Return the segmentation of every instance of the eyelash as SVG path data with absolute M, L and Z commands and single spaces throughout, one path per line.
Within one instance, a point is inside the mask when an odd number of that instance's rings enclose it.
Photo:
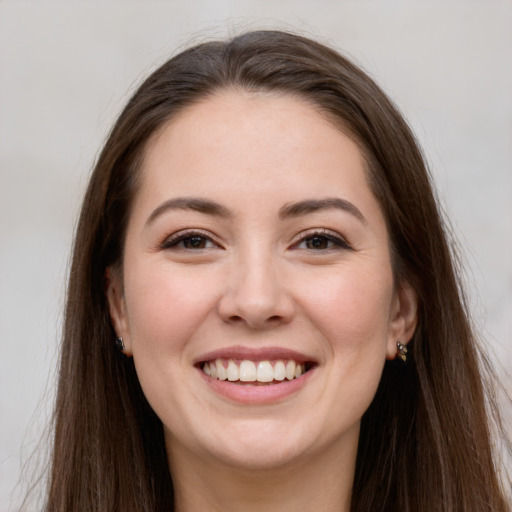
M 178 244 L 188 239 L 199 238 L 208 243 L 209 242 L 217 246 L 220 246 L 216 242 L 212 240 L 212 237 L 208 234 L 199 230 L 187 230 L 172 235 L 168 238 L 160 245 L 160 249 L 170 249 L 175 248 L 183 250 L 197 250 L 208 249 L 209 247 L 192 248 L 190 247 L 178 247 Z
M 340 249 L 351 250 L 353 249 L 347 241 L 342 237 L 328 230 L 322 229 L 315 229 L 302 234 L 298 242 L 293 244 L 292 248 L 296 249 L 300 249 L 299 245 L 304 244 L 302 243 L 316 239 L 325 240 L 329 243 L 329 242 L 335 246 L 317 249 L 307 248 L 313 251 L 320 252 L 330 251 Z
M 293 250 L 301 249 L 300 245 L 310 240 L 318 239 L 332 244 L 334 246 L 319 248 L 302 248 L 316 252 L 321 252 L 330 251 L 338 249 L 352 250 L 353 249 L 347 241 L 343 237 L 334 234 L 330 231 L 323 229 L 314 229 L 302 234 L 299 240 L 292 245 Z M 198 230 L 188 230 L 183 232 L 179 232 L 169 237 L 160 245 L 160 249 L 170 249 L 174 248 L 178 249 L 191 251 L 209 249 L 211 247 L 179 247 L 179 244 L 187 240 L 194 239 L 201 239 L 203 243 L 211 243 L 220 248 L 220 244 L 216 243 L 209 234 Z

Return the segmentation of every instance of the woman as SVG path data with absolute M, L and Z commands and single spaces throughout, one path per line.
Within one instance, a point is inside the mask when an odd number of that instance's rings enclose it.
M 494 461 L 481 362 L 425 164 L 411 132 L 391 102 L 367 75 L 334 51 L 303 37 L 277 32 L 253 32 L 222 42 L 208 43 L 189 49 L 167 62 L 142 84 L 118 119 L 99 158 L 88 187 L 76 235 L 69 286 L 56 414 L 54 451 L 47 510 L 189 511 L 204 510 L 499 511 L 507 508 Z

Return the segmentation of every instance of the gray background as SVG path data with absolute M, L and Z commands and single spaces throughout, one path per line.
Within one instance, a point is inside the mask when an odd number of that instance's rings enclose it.
M 296 28 L 344 51 L 376 78 L 404 112 L 421 142 L 436 179 L 440 198 L 450 218 L 467 264 L 467 284 L 477 326 L 503 368 L 510 373 L 512 357 L 512 2 L 495 0 L 427 2 L 306 0 L 300 1 L 197 0 L 158 2 L 27 2 L 0 1 L 0 512 L 14 509 L 25 482 L 33 482 L 29 471 L 18 486 L 22 466 L 33 453 L 44 432 L 52 405 L 64 291 L 72 234 L 82 193 L 97 152 L 113 120 L 137 83 L 168 56 L 192 41 L 235 33 L 248 28 Z M 43 453 L 47 444 L 43 441 L 37 453 Z M 506 386 L 512 389 L 510 377 L 505 377 Z

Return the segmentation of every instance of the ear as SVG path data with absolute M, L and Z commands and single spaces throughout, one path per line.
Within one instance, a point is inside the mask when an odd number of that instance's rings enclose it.
M 124 288 L 123 284 L 122 273 L 119 269 L 112 267 L 108 267 L 105 272 L 106 284 L 106 294 L 109 307 L 109 311 L 112 323 L 117 336 L 122 338 L 125 349 L 122 352 L 127 356 L 132 356 L 132 350 L 129 327 L 126 310 L 126 303 L 124 295 Z
M 416 291 L 407 283 L 402 283 L 397 286 L 390 314 L 390 321 L 387 348 L 387 359 L 391 360 L 395 358 L 397 354 L 397 341 L 405 345 L 410 341 L 415 331 L 418 321 L 418 299 Z

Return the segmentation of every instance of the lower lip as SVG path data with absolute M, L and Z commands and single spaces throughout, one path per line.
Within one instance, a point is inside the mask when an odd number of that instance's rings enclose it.
M 254 386 L 238 384 L 225 380 L 214 379 L 208 376 L 200 368 L 199 370 L 202 376 L 213 391 L 231 400 L 244 404 L 266 404 L 280 401 L 299 391 L 310 379 L 315 370 L 314 367 L 299 377 L 289 381 L 283 381 L 277 384 L 255 385 Z

